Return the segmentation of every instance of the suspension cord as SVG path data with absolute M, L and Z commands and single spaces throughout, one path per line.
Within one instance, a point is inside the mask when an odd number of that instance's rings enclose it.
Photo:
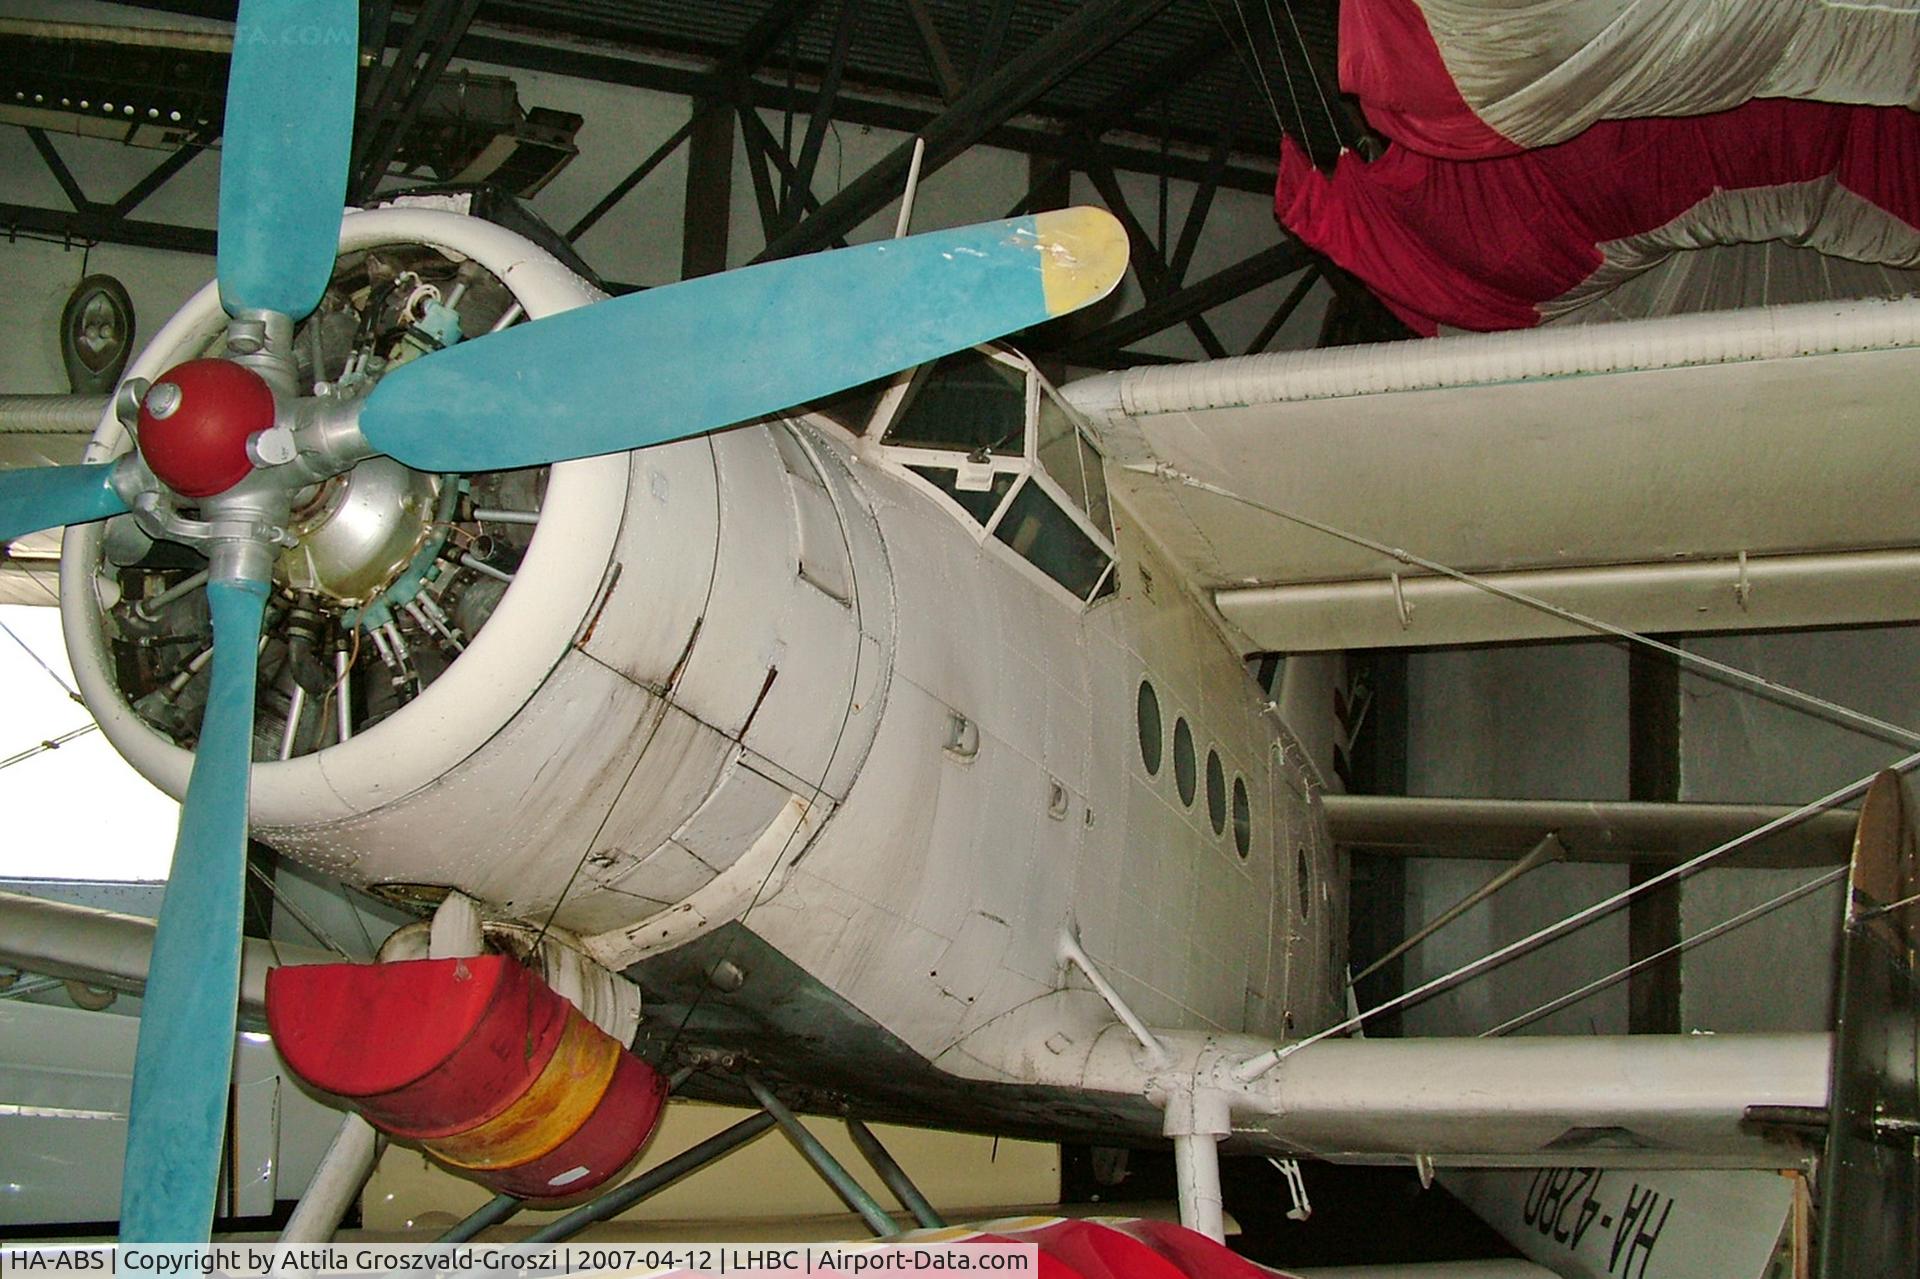
M 1287 131 L 1270 82 L 1261 64 L 1251 30 L 1237 0 L 1233 0 L 1247 39 L 1244 52 L 1214 0 L 1207 0 L 1208 6 L 1249 78 L 1257 84 L 1269 105 L 1277 130 L 1284 135 Z M 1297 117 L 1304 129 L 1304 115 L 1300 114 L 1297 97 L 1294 102 Z M 1304 147 L 1304 133 L 1301 141 Z
M 1298 23 L 1291 0 L 1283 0 L 1296 46 L 1303 66 L 1314 87 L 1330 130 L 1339 146 L 1344 149 L 1346 142 L 1321 82 L 1313 67 L 1312 56 Z M 1263 0 L 1269 27 L 1272 33 L 1277 54 L 1281 48 L 1281 42 L 1271 0 Z M 1281 59 L 1284 74 L 1285 60 L 1283 52 Z

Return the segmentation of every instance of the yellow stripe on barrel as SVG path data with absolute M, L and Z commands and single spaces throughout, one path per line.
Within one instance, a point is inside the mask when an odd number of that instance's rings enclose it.
M 621 1046 L 585 1019 L 577 1010 L 569 1009 L 567 1024 L 551 1059 L 524 1094 L 495 1117 L 467 1130 L 421 1143 L 434 1155 L 453 1166 L 468 1169 L 497 1169 L 518 1166 L 551 1152 L 581 1128 L 605 1094 L 620 1058 Z

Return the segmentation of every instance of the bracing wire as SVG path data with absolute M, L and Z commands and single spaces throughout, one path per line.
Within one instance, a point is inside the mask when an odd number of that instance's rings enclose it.
M 0 769 L 5 769 L 52 750 L 56 750 L 74 740 L 97 729 L 97 723 L 88 723 L 43 741 L 0 759 Z M 77 691 L 48 664 L 39 654 L 4 623 L 0 621 L 0 629 L 51 679 L 57 684 L 70 700 L 84 706 L 84 701 Z
M 49 751 L 57 749 L 86 734 L 97 730 L 98 724 L 89 723 L 0 759 L 0 771 Z
M 1568 608 L 1366 536 L 1354 533 L 1305 515 L 1276 508 L 1160 463 L 1127 464 L 1126 470 L 1153 475 L 1224 498 L 1477 589 L 1593 631 L 1668 655 L 1678 662 L 1764 694 L 1815 715 L 1900 745 L 1920 748 L 1920 733 L 1858 710 Z
M 1676 865 L 1454 969 L 1295 1042 L 1249 1059 L 1234 1070 L 1235 1077 L 1244 1082 L 1258 1077 L 1290 1055 L 1321 1040 L 1350 1033 L 1377 1015 L 1421 1001 L 1429 996 L 1483 974 L 1622 907 L 1636 897 L 1688 877 L 1748 845 L 1864 793 L 1878 775 L 1878 770 Z M 1905 774 L 1920 765 L 1920 752 L 1914 752 L 1887 767 Z
M 1451 579 L 1620 640 L 1641 645 L 1824 718 L 1912 747 L 1920 745 L 1920 733 L 1769 679 L 1548 602 L 1379 541 L 1294 512 L 1285 511 L 1159 463 L 1133 463 L 1124 469 L 1198 489 Z M 1739 849 L 1864 792 L 1877 773 L 1862 778 L 1545 927 L 1292 1044 L 1250 1059 L 1234 1071 L 1242 1081 L 1254 1079 L 1295 1051 L 1326 1038 L 1350 1032 L 1375 1016 L 1407 1005 L 1488 971 L 1613 911 L 1645 892 L 1688 876 Z M 1920 765 L 1920 750 L 1889 766 L 1903 774 Z
M 4 622 L 0 622 L 0 632 L 4 632 L 43 672 L 58 685 L 70 700 L 84 705 L 84 701 L 80 694 L 45 661 Z
M 1644 957 L 1480 1033 L 1483 1038 L 1500 1036 L 1554 1013 L 1627 978 L 1649 966 L 1734 930 L 1773 911 L 1809 895 L 1845 877 L 1849 871 L 1849 866 L 1837 866 L 1814 878 L 1682 940 Z
M 278 906 L 284 909 L 313 937 L 328 949 L 350 961 L 355 958 L 347 949 L 325 931 L 304 911 L 283 894 L 270 876 L 249 860 L 246 867 L 248 873 L 255 878 Z

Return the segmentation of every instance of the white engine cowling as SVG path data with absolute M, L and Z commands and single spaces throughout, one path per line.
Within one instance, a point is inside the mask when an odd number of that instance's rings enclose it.
M 608 936 L 603 955 L 617 963 L 724 921 L 729 900 L 756 891 L 776 865 L 798 851 L 844 794 L 871 744 L 892 664 L 891 583 L 877 527 L 834 452 L 814 446 L 804 427 L 770 422 L 648 450 L 554 465 L 536 527 L 509 589 L 449 667 L 398 710 L 344 741 L 254 767 L 250 810 L 255 833 L 284 852 L 355 883 L 453 886 L 525 918 L 554 921 L 580 934 Z M 109 739 L 143 773 L 175 796 L 184 791 L 193 755 L 135 711 L 118 687 L 102 614 L 104 525 L 71 529 L 62 555 L 63 615 L 78 683 Z M 599 293 L 543 250 L 496 225 L 446 211 L 383 207 L 344 219 L 341 252 L 412 243 L 476 262 L 507 287 L 532 320 L 599 299 Z M 209 284 L 162 329 L 128 374 L 149 377 L 201 352 L 224 325 L 216 289 Z M 110 416 L 95 437 L 92 457 L 119 452 L 126 435 Z

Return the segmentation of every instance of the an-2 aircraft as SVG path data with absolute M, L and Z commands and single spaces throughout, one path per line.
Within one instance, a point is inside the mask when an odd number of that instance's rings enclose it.
M 489 939 L 571 976 L 576 1002 L 696 1095 L 784 1097 L 866 1116 L 1114 1143 L 1173 1140 L 1185 1224 L 1220 1237 L 1220 1148 L 1439 1165 L 1799 1168 L 1808 1148 L 1746 1122 L 1754 1106 L 1806 1113 L 1829 1103 L 1829 1036 L 1667 1036 L 1381 1041 L 1345 1038 L 1345 883 L 1332 822 L 1377 836 L 1446 814 L 1376 803 L 1343 815 L 1287 713 L 1321 714 L 1331 686 L 1303 678 L 1271 703 L 1235 650 L 1259 610 L 1446 623 L 1436 642 L 1547 632 L 1475 620 L 1478 585 L 1434 568 L 1531 566 L 1536 560 L 1411 529 L 1374 545 L 1332 535 L 1382 527 L 1383 488 L 1341 494 L 1374 518 L 1317 508 L 1331 421 L 1367 425 L 1385 457 L 1473 401 L 1481 456 L 1525 447 L 1578 483 L 1622 437 L 1571 444 L 1555 428 L 1580 413 L 1629 421 L 1671 459 L 1667 529 L 1622 521 L 1563 557 L 1577 568 L 1658 561 L 1671 538 L 1712 546 L 1715 512 L 1684 500 L 1711 487 L 1732 511 L 1808 477 L 1713 463 L 1724 446 L 1752 462 L 1799 422 L 1779 388 L 1873 387 L 1835 400 L 1830 436 L 1858 442 L 1848 480 L 1901 487 L 1892 405 L 1920 391 L 1913 303 L 1626 324 L 1601 338 L 1448 339 L 1411 348 L 1118 374 L 1057 391 L 1017 354 L 966 348 L 1099 298 L 1124 269 L 1124 240 L 1100 214 L 1071 212 L 763 266 L 608 302 L 537 246 L 477 218 L 406 202 L 337 217 L 354 86 L 354 5 L 246 0 L 238 30 L 223 164 L 219 281 L 184 306 L 134 364 L 84 466 L 0 475 L 0 537 L 65 523 L 61 602 L 81 691 L 114 745 L 186 806 L 148 983 L 125 1185 L 127 1239 L 204 1238 L 211 1213 L 240 958 L 239 904 L 247 833 L 328 874 L 392 894 L 474 903 Z M 1742 811 L 1541 812 L 1524 807 L 1471 813 L 1477 822 L 1655 846 L 1676 831 L 1735 841 Z M 1202 593 L 1244 554 L 1303 564 L 1335 545 L 1345 560 L 1301 572 L 1302 589 Z M 1915 539 L 1820 525 L 1749 544 L 1810 556 Z M 919 379 L 833 413 L 783 409 L 946 356 Z M 1732 397 L 1751 442 L 1709 445 L 1685 424 Z M 1556 539 L 1554 482 L 1520 538 Z M 1589 600 L 1621 585 L 1595 569 Z M 1452 532 L 1487 536 L 1469 510 Z

